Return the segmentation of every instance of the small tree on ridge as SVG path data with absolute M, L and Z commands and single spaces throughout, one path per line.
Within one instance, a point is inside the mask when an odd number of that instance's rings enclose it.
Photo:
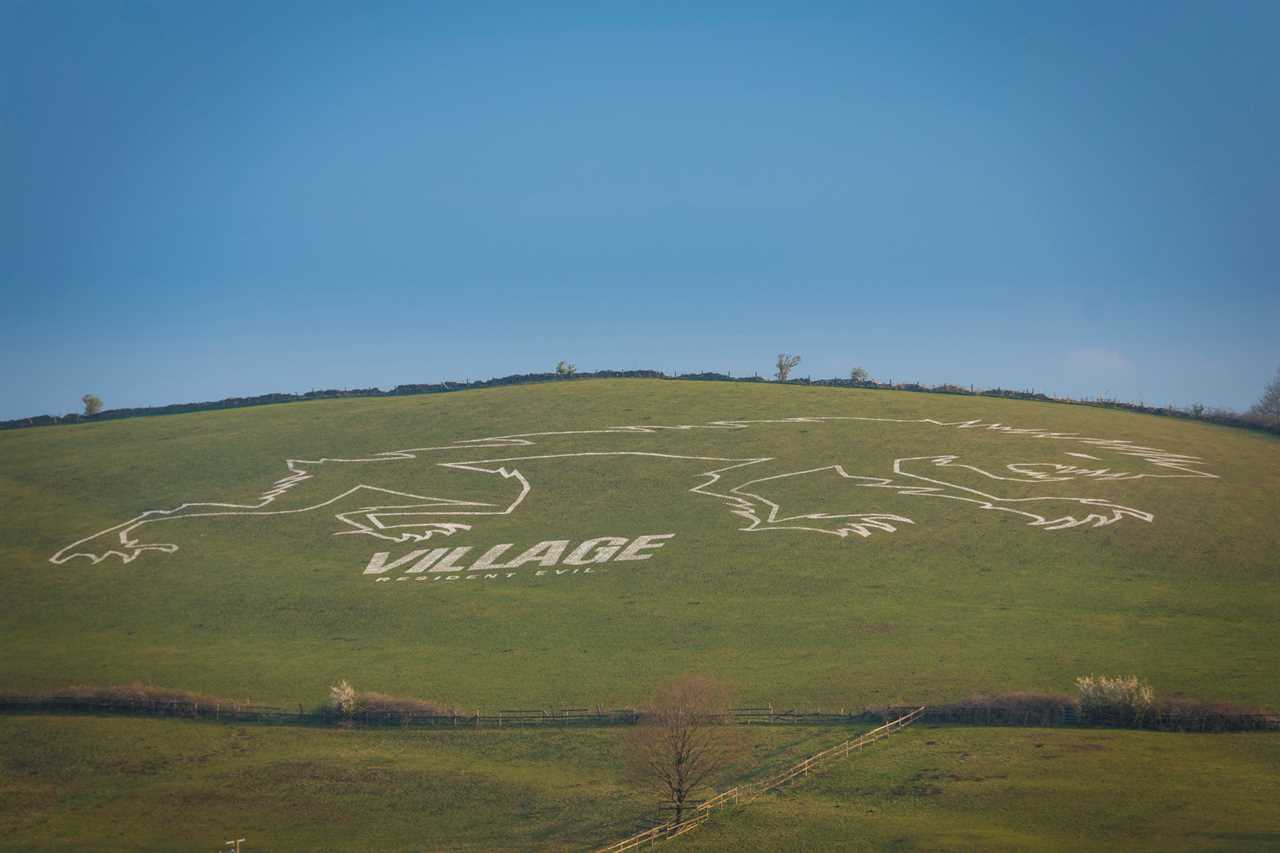
M 792 354 L 780 353 L 777 358 L 776 367 L 776 380 L 784 383 L 788 380 L 791 370 L 801 362 L 801 356 Z
M 1280 424 L 1280 370 L 1277 370 L 1276 376 L 1268 385 L 1259 401 L 1249 410 L 1249 414 L 1270 422 Z
M 101 399 L 93 394 L 84 394 L 81 399 L 84 407 L 84 414 L 90 416 L 98 414 L 103 409 L 103 403 Z

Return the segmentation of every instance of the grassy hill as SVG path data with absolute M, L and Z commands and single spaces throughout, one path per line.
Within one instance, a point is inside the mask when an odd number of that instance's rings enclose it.
M 422 397 L 339 400 L 0 433 L 0 671 L 6 693 L 135 680 L 294 707 L 319 703 L 336 680 L 467 709 L 620 706 L 642 702 L 660 680 L 703 669 L 737 684 L 742 704 L 836 708 L 949 700 L 988 690 L 1068 690 L 1079 673 L 1140 673 L 1162 693 L 1277 706 L 1280 440 L 1229 428 L 1068 405 L 876 391 L 687 382 L 591 380 Z M 577 848 L 626 833 L 653 807 L 618 771 L 618 730 L 453 733 L 274 729 L 172 721 L 10 717 L 0 720 L 0 849 L 190 849 L 226 831 L 252 832 L 258 849 Z M 833 774 L 689 838 L 695 848 L 847 848 L 855 836 L 868 849 L 1082 847 L 1110 837 L 1131 849 L 1264 847 L 1275 839 L 1274 737 L 929 728 L 909 732 Z M 836 729 L 753 731 L 759 760 L 782 762 L 844 737 Z M 495 566 L 467 571 L 485 553 Z
M 639 702 L 657 681 L 682 670 L 708 670 L 739 683 L 743 701 L 837 707 L 898 700 L 935 701 L 990 689 L 1068 689 L 1075 674 L 1137 671 L 1165 692 L 1275 705 L 1279 550 L 1280 443 L 1272 437 L 1194 423 L 1062 405 L 888 392 L 649 381 L 590 381 L 405 399 L 329 401 L 0 434 L 0 597 L 21 604 L 3 612 L 5 687 L 23 690 L 133 679 L 290 705 L 319 701 L 328 685 L 345 676 L 361 687 L 424 696 L 470 709 Z M 370 537 L 335 514 L 416 501 L 367 490 L 320 509 L 293 514 L 173 518 L 137 528 L 136 540 L 178 550 L 49 563 L 65 546 L 147 512 L 198 500 L 251 505 L 289 473 L 285 459 L 368 458 L 382 451 L 441 447 L 409 459 L 295 465 L 311 476 L 267 509 L 305 507 L 361 484 L 422 496 L 509 506 L 513 478 L 440 466 L 442 462 L 518 459 L 485 465 L 519 470 L 530 491 L 510 515 L 450 516 L 442 503 L 409 521 L 468 521 L 473 528 L 406 544 Z M 421 548 L 472 546 L 461 566 L 492 546 L 510 543 L 507 560 L 541 541 L 635 536 L 674 533 L 642 560 L 593 564 L 593 573 L 557 574 L 534 562 L 497 578 L 447 581 L 448 573 L 365 575 L 372 556 L 385 551 L 388 563 Z M 1050 530 L 968 500 L 978 493 L 1004 498 L 1089 497 L 1149 513 L 1151 521 L 1127 516 L 1108 526 Z M 797 418 L 863 418 L 645 432 L 545 435 L 458 448 L 459 441 L 553 431 Z M 1144 457 L 1073 439 L 920 422 L 977 422 L 1130 442 L 1153 451 Z M 1113 511 L 1076 503 L 1005 500 L 1000 505 L 1058 518 Z M 756 523 L 713 494 L 693 493 L 709 470 L 763 458 L 725 473 L 709 492 L 747 494 Z M 767 523 L 771 509 L 777 517 L 876 513 L 894 532 L 848 517 Z M 930 489 L 934 477 L 950 483 L 938 493 L 912 494 L 853 476 Z M 1071 468 L 1145 475 L 1131 480 L 1057 474 Z M 99 553 L 121 546 L 114 532 L 71 550 Z M 828 535 L 860 521 L 870 535 Z

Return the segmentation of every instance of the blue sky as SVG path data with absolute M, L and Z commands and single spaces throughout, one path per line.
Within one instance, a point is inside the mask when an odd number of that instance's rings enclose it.
M 113 408 L 261 393 L 465 379 L 549 369 L 563 357 L 580 367 L 768 372 L 779 350 L 802 354 L 798 375 L 843 376 L 860 364 L 881 380 L 1032 388 L 1058 394 L 1247 408 L 1280 364 L 1280 78 L 1274 50 L 1280 3 L 617 4 L 349 3 L 0 2 L 0 289 L 0 418 L 76 411 L 81 393 L 96 392 Z

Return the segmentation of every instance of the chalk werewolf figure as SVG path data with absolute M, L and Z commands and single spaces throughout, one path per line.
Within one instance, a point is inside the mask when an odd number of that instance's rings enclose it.
M 172 554 L 179 546 L 154 538 L 180 519 L 287 515 L 325 510 L 333 513 L 341 528 L 334 535 L 361 535 L 397 543 L 414 542 L 471 530 L 476 521 L 515 513 L 537 485 L 520 470 L 562 464 L 604 465 L 623 456 L 648 462 L 679 461 L 697 465 L 694 481 L 672 486 L 720 501 L 747 532 L 791 530 L 847 537 L 892 532 L 914 520 L 898 513 L 865 509 L 877 494 L 942 499 L 1022 518 L 1025 524 L 1047 530 L 1106 526 L 1128 519 L 1151 523 L 1152 513 L 1094 496 L 1061 493 L 1074 487 L 1145 478 L 1215 478 L 1197 457 L 1112 440 L 972 421 L 952 422 L 846 417 L 802 417 L 785 419 L 716 421 L 699 425 L 633 426 L 534 433 L 461 441 L 442 446 L 382 452 L 363 457 L 286 460 L 289 473 L 252 501 L 241 503 L 198 501 L 146 512 L 66 546 L 49 559 L 56 565 L 80 558 L 96 564 L 114 556 L 127 564 L 146 552 Z M 801 468 L 781 457 L 694 455 L 633 447 L 638 437 L 709 431 L 731 432 L 769 426 L 820 425 L 827 429 L 857 422 L 996 432 L 1011 441 L 1030 442 L 1040 458 L 984 468 L 952 453 L 891 459 L 884 471 L 855 473 L 838 464 Z M 414 461 L 426 460 L 422 486 L 411 491 L 372 484 L 384 468 Z M 801 477 L 817 506 L 785 507 L 769 493 L 800 482 Z

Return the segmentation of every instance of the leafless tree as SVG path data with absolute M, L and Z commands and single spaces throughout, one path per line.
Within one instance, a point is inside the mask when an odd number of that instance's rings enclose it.
M 859 366 L 854 368 L 851 372 L 851 381 L 855 384 L 864 384 L 870 381 L 871 378 L 869 372 L 864 368 Z
M 656 790 L 674 806 L 676 823 L 683 821 L 688 800 L 700 787 L 711 784 L 731 771 L 749 753 L 749 744 L 744 731 L 735 725 L 732 713 L 732 693 L 728 685 L 706 675 L 686 674 L 659 688 L 635 728 L 627 734 L 626 753 L 631 769 L 643 784 Z
M 1250 409 L 1249 414 L 1267 421 L 1280 424 L 1280 370 L 1278 370 L 1276 376 L 1268 385 L 1259 401 Z
M 98 414 L 101 410 L 103 406 L 102 400 L 94 394 L 85 394 L 81 399 L 84 406 L 84 414 L 89 416 Z
M 782 382 L 788 381 L 791 370 L 801 362 L 801 356 L 792 354 L 780 353 L 777 358 L 776 367 L 776 375 L 777 381 Z

